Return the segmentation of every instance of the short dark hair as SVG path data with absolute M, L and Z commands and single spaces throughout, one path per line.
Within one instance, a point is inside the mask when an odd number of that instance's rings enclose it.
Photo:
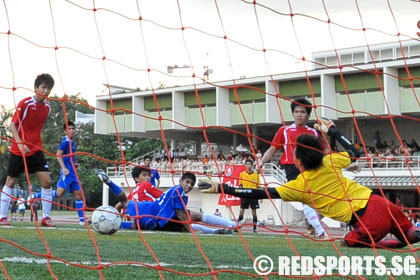
M 245 162 L 245 164 L 249 162 L 253 165 L 253 160 L 249 159 L 246 159 Z
M 67 127 L 65 122 L 64 124 L 63 127 L 64 130 L 68 129 L 66 128 L 71 126 L 75 127 L 75 125 L 72 121 L 68 121 L 67 124 Z
M 45 73 L 37 76 L 34 83 L 34 87 L 37 88 L 42 84 L 46 84 L 49 89 L 52 89 L 55 83 L 54 79 L 53 78 L 50 74 Z
M 303 106 L 305 109 L 308 115 L 310 115 L 312 110 L 312 103 L 306 99 L 304 98 L 296 98 L 298 99 L 294 99 L 291 104 L 291 112 L 293 113 L 296 107 L 299 106 Z
M 131 174 L 133 179 L 137 178 L 142 172 L 148 172 L 146 173 L 151 174 L 151 170 L 149 168 L 142 166 L 137 166 L 133 168 Z
M 308 134 L 302 134 L 297 139 L 297 145 L 295 151 L 295 155 L 297 159 L 301 160 L 303 167 L 307 170 L 315 170 L 322 166 L 323 156 L 324 158 L 323 148 L 318 138 L 312 135 Z
M 152 160 L 152 157 L 148 155 L 144 156 L 143 160 L 150 159 L 148 160 Z
M 193 173 L 187 172 L 183 174 L 181 178 L 181 180 L 190 179 L 192 180 L 195 185 L 196 181 L 196 177 Z

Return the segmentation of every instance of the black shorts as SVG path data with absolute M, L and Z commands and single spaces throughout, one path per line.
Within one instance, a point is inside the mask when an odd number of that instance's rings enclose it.
M 183 223 L 179 223 L 171 221 L 169 221 L 164 225 L 166 226 L 161 227 L 158 225 L 154 230 L 166 231 L 173 232 L 180 232 L 187 231 Z M 174 220 L 178 220 L 175 216 Z
M 243 209 L 249 209 L 249 206 L 252 209 L 259 209 L 259 203 L 257 199 L 246 198 L 242 198 L 241 200 L 241 204 L 240 208 Z
M 300 170 L 293 164 L 286 164 L 281 166 L 285 171 L 287 180 L 289 181 L 294 180 L 297 178 L 300 173 Z
M 176 221 L 168 221 L 163 227 L 160 227 L 157 223 L 157 226 L 153 229 L 156 230 L 166 231 L 173 232 L 180 232 L 187 231 L 184 225 L 184 223 L 177 222 L 175 222 L 180 220 L 176 216 L 171 219 L 174 220 Z M 190 213 L 190 212 L 188 209 L 187 211 Z
M 42 172 L 48 172 L 49 168 L 48 164 L 45 159 L 43 151 L 37 151 L 32 155 L 26 157 L 26 161 L 29 173 Z M 8 171 L 7 175 L 14 178 L 18 178 L 20 174 L 24 172 L 25 168 L 24 164 L 23 157 L 11 153 L 9 162 Z

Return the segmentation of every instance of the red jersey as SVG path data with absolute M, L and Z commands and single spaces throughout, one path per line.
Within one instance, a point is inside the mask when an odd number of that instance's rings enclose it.
M 284 151 L 282 155 L 279 163 L 283 165 L 288 164 L 294 164 L 293 157 L 294 151 L 296 147 L 296 140 L 300 135 L 305 134 L 311 134 L 319 138 L 319 132 L 315 129 L 307 126 L 303 127 L 296 126 L 296 124 L 292 124 L 280 127 L 273 139 L 271 146 L 275 147 L 278 150 L 284 147 Z
M 137 184 L 135 190 L 127 196 L 129 200 L 138 201 L 154 201 L 160 197 L 162 194 L 164 192 L 158 189 L 149 182 L 142 182 L 144 183 Z
M 36 152 L 42 150 L 42 145 L 41 132 L 44 124 L 51 110 L 51 106 L 49 102 L 45 99 L 44 103 L 39 103 L 35 100 L 34 96 L 23 99 L 20 101 L 17 107 L 13 117 L 12 122 L 16 124 L 17 131 L 19 136 L 22 141 L 26 141 L 26 146 L 30 149 L 30 153 L 24 155 L 28 156 L 32 155 Z M 11 153 L 16 154 L 14 155 L 22 156 L 17 144 L 13 141 L 11 148 Z

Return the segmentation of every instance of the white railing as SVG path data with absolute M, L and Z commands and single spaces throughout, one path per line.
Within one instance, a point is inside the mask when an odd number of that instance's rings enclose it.
M 263 169 L 262 169 L 265 176 L 273 176 L 278 182 L 278 183 L 282 184 L 286 182 L 287 182 L 286 174 L 285 173 L 283 169 L 281 169 L 276 165 L 272 163 L 266 163 L 263 167 Z
M 408 163 L 412 171 L 413 170 L 420 170 L 420 156 L 411 156 L 407 157 L 403 156 L 397 156 L 390 158 L 372 157 L 369 166 L 369 161 L 365 158 L 360 158 L 358 161 L 358 165 L 364 170 L 370 170 L 370 165 L 374 170 L 383 171 L 389 171 L 408 170 Z M 213 176 L 218 176 L 219 172 L 223 173 L 226 162 L 218 163 L 219 170 L 218 169 L 215 163 L 203 164 L 199 162 L 190 162 L 186 164 L 181 161 L 177 162 L 173 162 L 172 168 L 173 172 L 168 164 L 156 166 L 160 173 L 160 177 L 170 177 L 173 175 L 180 175 L 185 172 L 189 171 L 198 174 L 202 174 L 207 173 Z M 287 181 L 284 171 L 275 164 L 271 163 L 266 163 L 263 168 L 264 175 L 272 176 L 276 178 L 280 184 Z M 124 175 L 124 168 L 122 165 L 117 167 L 108 167 L 106 171 L 110 177 L 120 177 Z M 139 165 L 141 161 L 137 161 L 133 162 L 129 162 L 126 166 L 126 172 L 129 177 L 131 176 L 131 170 L 134 165 Z
M 159 172 L 161 177 L 171 177 L 172 174 L 176 175 L 180 175 L 185 172 L 192 172 L 196 174 L 208 174 L 214 176 L 218 176 L 218 169 L 216 164 L 205 164 L 195 163 L 191 164 L 183 165 L 179 162 L 174 162 L 172 166 L 173 166 L 173 173 L 171 169 L 169 165 L 161 166 L 154 166 Z M 119 177 L 124 175 L 124 169 L 122 165 L 117 167 L 108 167 L 106 171 L 110 177 Z M 131 162 L 127 164 L 127 165 L 125 170 L 128 176 L 131 176 L 131 171 L 134 165 L 138 165 L 140 164 L 135 162 Z M 217 166 L 219 166 L 220 172 L 223 173 L 224 171 L 225 163 L 221 163 Z
M 394 156 L 385 158 L 381 157 L 375 157 L 377 156 L 371 158 L 370 164 L 366 158 L 360 158 L 358 161 L 358 165 L 364 170 L 370 170 L 372 166 L 373 170 L 387 171 L 408 170 L 408 165 L 411 170 L 420 170 L 420 156 Z
M 216 164 L 204 164 L 194 163 L 189 165 L 183 166 L 178 163 L 174 163 L 173 166 L 174 172 L 168 167 L 158 167 L 159 172 L 161 177 L 171 177 L 173 173 L 175 175 L 180 175 L 185 172 L 192 172 L 196 174 L 208 174 L 212 176 L 217 177 L 219 173 Z M 284 171 L 272 163 L 266 163 L 262 169 L 265 176 L 272 176 L 280 183 L 287 182 L 286 176 Z M 123 166 L 117 167 L 108 167 L 106 171 L 109 176 L 114 178 L 124 176 L 124 170 Z M 129 163 L 126 167 L 125 171 L 128 177 L 131 177 L 131 172 L 133 165 Z M 219 166 L 220 172 L 223 174 L 226 163 L 220 163 Z

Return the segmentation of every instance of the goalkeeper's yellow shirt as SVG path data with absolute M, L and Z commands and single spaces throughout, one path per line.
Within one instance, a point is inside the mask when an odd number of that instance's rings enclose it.
M 255 171 L 251 174 L 247 173 L 247 171 L 242 171 L 244 172 L 241 172 L 239 177 L 240 181 L 239 184 L 242 185 L 243 188 L 256 189 L 259 187 L 260 180 L 259 178 L 259 174 L 256 172 Z
M 358 184 L 354 181 L 343 176 L 342 169 L 350 165 L 351 160 L 347 152 L 335 153 L 324 157 L 322 165 L 319 169 L 306 171 L 299 175 L 296 180 L 290 181 L 284 185 L 276 188 L 281 198 L 285 201 L 299 201 L 312 207 L 317 210 L 320 214 L 342 222 L 350 222 L 353 212 L 365 207 L 371 194 L 372 190 Z

